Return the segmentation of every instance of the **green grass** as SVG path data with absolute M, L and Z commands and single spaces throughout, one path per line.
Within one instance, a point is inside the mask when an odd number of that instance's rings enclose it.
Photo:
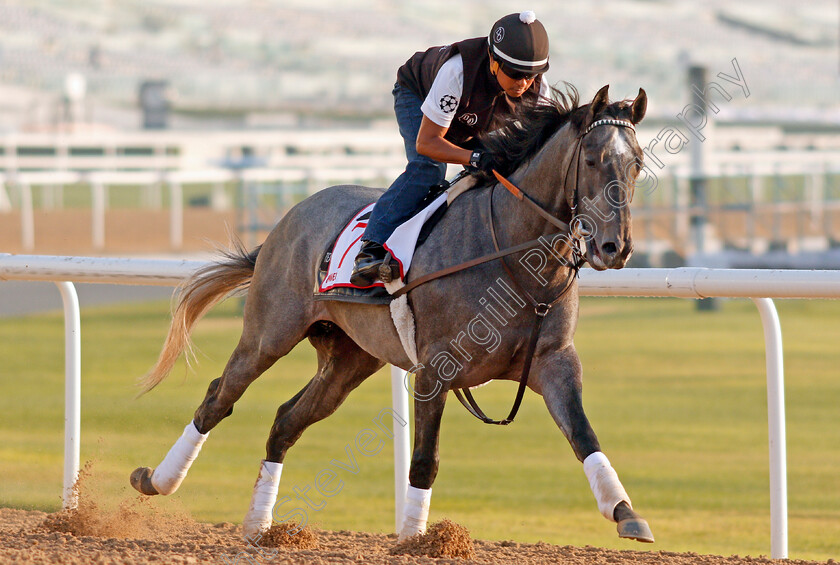
M 719 312 L 696 312 L 692 301 L 669 299 L 590 299 L 584 300 L 576 342 L 584 367 L 584 403 L 598 437 L 639 511 L 649 520 L 658 542 L 649 547 L 618 539 L 613 526 L 599 515 L 581 467 L 539 398 L 529 391 L 515 424 L 507 427 L 486 426 L 473 419 L 454 401 L 444 414 L 440 464 L 430 520 L 448 517 L 467 526 L 475 538 L 724 554 L 770 554 L 769 491 L 764 347 L 758 314 L 749 300 L 726 301 Z M 160 388 L 135 401 L 133 383 L 153 364 L 169 324 L 166 302 L 87 309 L 82 312 L 82 461 L 93 460 L 98 486 L 116 500 L 134 495 L 127 477 L 136 466 L 157 464 L 191 418 L 211 379 L 219 375 L 242 329 L 237 304 L 231 301 L 214 310 L 199 326 L 195 339 L 203 354 L 196 374 L 188 374 L 182 364 Z M 791 558 L 840 558 L 840 301 L 778 301 L 785 349 L 790 547 Z M 53 511 L 60 507 L 63 447 L 63 326 L 60 313 L 0 320 L 0 477 L 0 505 Z M 161 504 L 181 504 L 199 520 L 240 522 L 244 515 L 276 407 L 300 389 L 315 372 L 314 351 L 303 343 L 252 385 L 231 416 L 215 429 L 178 493 Z M 371 420 L 391 402 L 388 375 L 386 369 L 363 384 L 334 416 L 312 427 L 289 453 L 279 495 L 295 497 L 293 486 L 304 490 L 333 459 L 346 460 L 345 449 L 362 429 L 376 429 Z M 310 521 L 324 528 L 387 532 L 393 529 L 392 442 L 387 438 L 382 451 L 367 458 L 355 452 L 360 472 L 337 471 L 344 487 L 317 512 L 308 510 Z M 475 394 L 491 417 L 506 414 L 516 390 L 512 383 L 492 383 Z

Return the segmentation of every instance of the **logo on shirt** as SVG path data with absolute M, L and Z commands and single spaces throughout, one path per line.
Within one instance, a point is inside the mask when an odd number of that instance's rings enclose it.
M 461 115 L 458 119 L 462 122 L 471 127 L 476 125 L 478 121 L 478 116 L 474 113 L 468 113 Z
M 458 105 L 458 99 L 451 95 L 447 94 L 442 97 L 439 102 L 440 109 L 445 113 L 449 113 L 453 112 L 457 109 Z

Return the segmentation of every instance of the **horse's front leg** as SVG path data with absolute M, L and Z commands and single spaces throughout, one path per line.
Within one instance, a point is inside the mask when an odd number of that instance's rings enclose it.
M 432 485 L 438 472 L 439 456 L 439 440 L 440 426 L 447 393 L 447 389 L 439 379 L 435 371 L 426 370 L 417 373 L 414 387 L 411 391 L 414 398 L 415 414 L 415 432 L 413 453 L 409 473 L 409 481 L 403 513 L 403 519 L 398 538 L 403 540 L 417 534 L 425 532 L 429 513 Z
M 582 367 L 574 347 L 570 345 L 566 349 L 543 356 L 537 362 L 538 386 L 551 415 L 566 437 L 579 460 L 583 463 L 584 470 L 602 515 L 609 520 L 616 522 L 619 537 L 637 540 L 643 542 L 653 542 L 654 538 L 647 522 L 632 509 L 631 501 L 609 461 L 601 450 L 598 440 L 584 412 L 582 401 Z

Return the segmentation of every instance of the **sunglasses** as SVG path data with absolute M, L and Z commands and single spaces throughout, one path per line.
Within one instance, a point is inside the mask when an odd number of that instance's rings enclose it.
M 516 81 L 525 79 L 529 81 L 535 79 L 539 73 L 529 73 L 512 69 L 502 66 L 501 69 L 504 74 L 511 79 Z

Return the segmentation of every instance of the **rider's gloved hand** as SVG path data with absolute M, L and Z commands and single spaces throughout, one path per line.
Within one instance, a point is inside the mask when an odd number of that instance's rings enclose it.
M 480 171 L 491 174 L 493 169 L 497 167 L 492 154 L 486 151 L 480 150 L 476 150 L 472 152 L 470 159 L 469 166 Z

